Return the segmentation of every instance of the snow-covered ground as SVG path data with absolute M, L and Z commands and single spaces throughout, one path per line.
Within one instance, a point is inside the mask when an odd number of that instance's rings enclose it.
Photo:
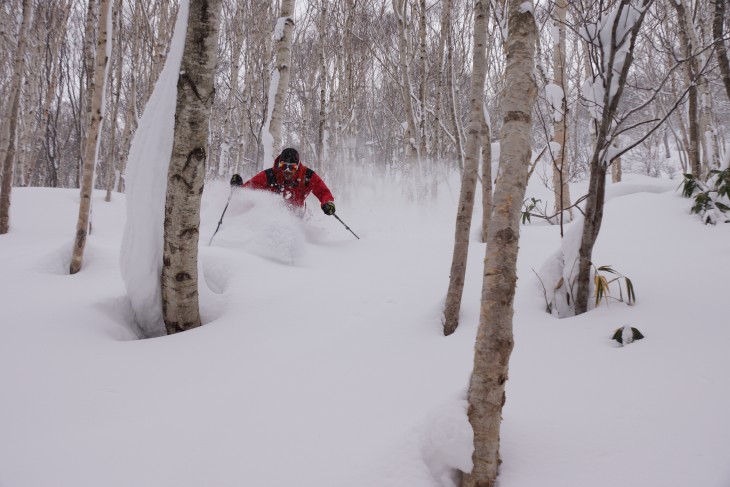
M 81 273 L 67 275 L 78 207 L 78 190 L 14 188 L 10 234 L 0 236 L 0 487 L 155 487 L 172 486 L 431 487 L 453 485 L 451 467 L 470 466 L 470 431 L 464 409 L 477 325 L 484 245 L 473 238 L 459 330 L 449 338 L 441 335 L 440 312 L 448 282 L 459 183 L 454 179 L 426 202 L 407 199 L 396 180 L 364 180 L 344 196 L 333 183 L 339 216 L 362 238 L 358 240 L 312 201 L 308 219 L 292 218 L 272 196 L 242 190 L 234 196 L 214 242 L 207 246 L 230 192 L 226 183 L 208 183 L 203 197 L 201 242 L 203 327 L 173 336 L 139 340 L 120 270 L 120 244 L 126 216 L 124 194 L 105 204 L 101 191 L 94 194 L 93 225 Z M 535 273 L 560 245 L 559 229 L 538 220 L 522 228 L 513 351 L 502 432 L 500 487 L 727 487 L 730 483 L 730 321 L 727 317 L 730 225 L 707 227 L 687 212 L 691 203 L 674 192 L 679 182 L 628 175 L 625 182 L 610 187 L 604 223 L 594 257 L 597 265 L 611 265 L 634 281 L 638 302 L 634 307 L 613 301 L 578 317 L 560 320 L 546 313 L 543 292 Z M 616 329 L 627 324 L 637 327 L 647 338 L 622 347 L 610 338 Z M 532 185 L 527 196 L 545 197 L 545 189 Z M 574 198 L 585 187 L 573 186 Z

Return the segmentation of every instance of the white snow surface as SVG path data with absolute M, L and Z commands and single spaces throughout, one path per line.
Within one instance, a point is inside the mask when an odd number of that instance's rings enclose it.
M 207 291 L 201 297 L 205 326 L 173 336 L 139 340 L 130 298 L 123 282 L 119 256 L 126 211 L 139 211 L 116 192 L 111 203 L 103 202 L 104 191 L 95 192 L 94 232 L 89 238 L 82 272 L 67 275 L 79 198 L 77 189 L 14 188 L 10 233 L 0 236 L 0 293 L 3 311 L 0 323 L 0 485 L 5 487 L 252 486 L 454 487 L 454 468 L 470 469 L 471 431 L 466 418 L 466 397 L 478 320 L 484 247 L 473 234 L 460 325 L 454 336 L 442 337 L 440 313 L 448 282 L 458 181 L 441 184 L 438 196 L 428 201 L 409 201 L 396 180 L 366 180 L 338 203 L 338 214 L 362 239 L 356 240 L 336 219 L 323 215 L 314 201 L 304 220 L 291 215 L 271 195 L 242 190 L 234 194 L 218 235 L 208 244 L 230 193 L 226 182 L 207 184 L 203 198 L 200 259 Z M 500 487 L 670 487 L 730 485 L 730 365 L 726 278 L 730 269 L 730 225 L 705 226 L 687 211 L 691 203 L 674 192 L 678 182 L 625 174 L 627 181 L 611 185 L 594 261 L 611 266 L 633 279 L 638 301 L 634 307 L 613 301 L 581 316 L 561 320 L 546 313 L 542 290 L 534 273 L 560 246 L 559 229 L 539 221 L 522 227 L 514 321 L 515 338 L 502 425 Z M 638 328 L 647 337 L 622 347 L 610 337 L 625 324 Z M 139 270 L 148 265 L 139 246 L 122 265 Z M 528 195 L 544 198 L 549 191 L 538 184 L 528 187 Z M 585 183 L 572 186 L 571 194 L 580 195 Z M 152 221 L 149 210 L 134 217 Z

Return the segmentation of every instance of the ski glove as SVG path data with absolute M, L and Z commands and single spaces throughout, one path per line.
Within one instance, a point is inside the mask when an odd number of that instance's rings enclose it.
M 231 186 L 241 186 L 243 185 L 243 181 L 242 177 L 238 174 L 234 174 L 231 178 L 230 182 Z
M 323 204 L 321 207 L 323 211 L 326 215 L 333 215 L 335 212 L 335 204 L 331 201 Z

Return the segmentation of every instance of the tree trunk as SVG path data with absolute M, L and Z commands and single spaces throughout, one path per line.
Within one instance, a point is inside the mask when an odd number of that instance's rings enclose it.
M 555 213 L 559 219 L 562 234 L 564 219 L 564 209 L 570 207 L 570 196 L 567 173 L 569 165 L 567 161 L 567 152 L 565 145 L 567 138 L 567 109 L 565 73 L 566 49 L 566 22 L 567 0 L 557 0 L 555 8 L 556 15 L 555 26 L 558 30 L 558 41 L 554 49 L 554 82 L 562 91 L 563 95 L 560 107 L 553 107 L 554 113 L 554 135 L 552 141 L 560 146 L 552 152 L 553 160 L 553 185 L 555 193 Z M 568 209 L 568 221 L 572 221 L 572 211 Z
M 31 0 L 22 0 L 22 19 L 15 56 L 14 65 L 9 95 L 10 101 L 8 115 L 3 122 L 0 137 L 0 161 L 2 165 L 2 173 L 0 189 L 0 234 L 6 234 L 9 230 L 10 197 L 12 189 L 13 172 L 16 161 L 16 147 L 15 143 L 20 102 L 20 97 L 23 78 L 25 54 L 28 26 L 30 22 L 32 4 Z
M 671 2 L 677 12 L 679 25 L 682 27 L 678 31 L 681 43 L 683 56 L 690 59 L 685 64 L 684 75 L 685 73 L 685 84 L 689 86 L 688 93 L 688 135 L 689 139 L 688 152 L 692 172 L 695 176 L 700 177 L 702 169 L 700 147 L 701 143 L 700 138 L 700 116 L 699 97 L 696 76 L 699 68 L 695 57 L 693 57 L 693 49 L 688 32 L 691 27 L 687 22 L 687 16 L 684 5 L 682 1 Z
M 474 434 L 473 470 L 462 478 L 462 487 L 494 487 L 499 465 L 500 426 L 505 398 L 505 383 L 508 377 L 509 360 L 514 344 L 512 327 L 513 305 L 517 276 L 517 260 L 521 204 L 524 197 L 531 154 L 532 136 L 532 114 L 537 91 L 534 75 L 537 28 L 533 14 L 532 1 L 509 0 L 509 33 L 506 45 L 506 57 L 504 107 L 505 112 L 501 136 L 500 179 L 495 189 L 493 214 L 487 242 L 478 334 L 475 347 L 474 368 L 470 382 L 468 415 Z
M 618 183 L 622 181 L 622 168 L 621 157 L 617 158 L 612 161 L 611 166 L 612 183 Z M 613 145 L 617 146 L 615 139 Z
M 165 208 L 163 262 L 161 281 L 163 316 L 167 332 L 171 334 L 201 326 L 198 297 L 198 250 L 201 196 L 203 191 L 208 151 L 208 139 L 210 115 L 215 93 L 214 80 L 216 69 L 219 25 L 222 0 L 190 0 L 187 30 L 177 89 L 177 96 L 172 154 L 168 172 Z
M 330 0 L 322 0 L 320 3 L 320 16 L 318 26 L 318 31 L 320 46 L 318 54 L 319 60 L 319 116 L 318 120 L 317 145 L 316 152 L 321 165 L 326 160 L 325 148 L 326 104 L 326 92 L 328 76 L 325 49 L 327 17 L 327 7 Z
M 418 158 L 417 152 L 418 148 L 416 141 L 417 129 L 412 101 L 413 96 L 410 78 L 410 72 L 409 53 L 406 35 L 406 0 L 393 0 L 393 9 L 396 15 L 397 20 L 399 60 L 401 80 L 401 91 L 404 107 L 404 114 L 406 118 L 406 129 L 403 136 L 404 148 L 404 156 L 406 160 L 410 160 L 415 149 Z
M 426 0 L 420 0 L 419 5 L 419 63 L 421 71 L 421 76 L 419 94 L 420 109 L 419 124 L 419 153 L 421 158 L 425 158 L 427 154 L 427 131 L 426 127 L 427 101 L 427 95 L 428 67 L 426 51 L 426 32 L 427 28 L 426 21 Z
M 101 0 L 99 7 L 98 24 L 98 35 L 95 52 L 95 58 L 92 81 L 88 88 L 90 94 L 89 119 L 84 150 L 83 169 L 79 211 L 76 229 L 76 235 L 74 243 L 69 273 L 74 274 L 81 270 L 85 247 L 90 226 L 91 200 L 93 192 L 94 176 L 100 138 L 100 131 L 105 109 L 103 103 L 106 81 L 108 61 L 107 48 L 110 6 L 110 0 Z
M 722 80 L 727 95 L 730 100 L 730 63 L 728 60 L 727 48 L 724 41 L 724 24 L 726 5 L 726 0 L 717 0 L 714 2 L 715 6 L 713 23 L 712 27 L 713 37 L 715 44 L 715 51 L 720 69 Z
M 442 135 L 443 130 L 441 126 L 442 122 L 442 115 L 444 83 L 445 76 L 444 72 L 445 56 L 445 49 L 448 31 L 451 27 L 451 0 L 444 0 L 440 3 L 442 8 L 440 26 L 439 39 L 436 58 L 436 71 L 435 76 L 437 80 L 435 106 L 434 110 L 433 145 L 432 151 L 436 160 L 439 160 L 442 154 Z
M 447 36 L 447 91 L 449 96 L 450 106 L 450 118 L 453 126 L 455 143 L 455 147 L 457 154 L 457 159 L 459 170 L 463 171 L 464 164 L 463 133 L 460 117 L 460 105 L 454 81 L 454 52 L 453 37 L 450 30 Z
M 604 87 L 601 115 L 596 121 L 597 128 L 594 150 L 591 158 L 588 196 L 586 200 L 584 221 L 579 249 L 578 275 L 576 279 L 575 314 L 585 313 L 588 309 L 588 300 L 590 292 L 592 261 L 592 253 L 601 227 L 605 200 L 606 173 L 611 161 L 607 160 L 608 146 L 616 135 L 610 131 L 623 120 L 616 121 L 617 111 L 633 59 L 633 54 L 638 31 L 644 19 L 646 8 L 638 7 L 639 14 L 631 28 L 626 31 L 628 38 L 616 39 L 616 30 L 622 16 L 623 9 L 631 7 L 628 0 L 624 0 L 615 8 L 618 10 L 611 25 L 612 29 L 610 38 L 620 45 L 603 46 L 598 56 L 602 68 L 599 73 Z M 615 63 L 618 63 L 616 53 L 624 42 L 629 42 L 628 50 L 618 58 L 623 58 L 620 71 Z M 615 91 L 604 88 L 608 86 L 615 87 Z M 643 6 L 645 7 L 650 0 L 645 0 Z
M 273 104 L 270 100 L 271 111 L 268 117 L 267 129 L 269 140 L 264 142 L 264 165 L 273 159 L 274 155 L 279 153 L 282 149 L 282 129 L 286 96 L 290 78 L 292 33 L 294 26 L 293 16 L 295 4 L 294 0 L 282 0 L 280 16 L 278 20 L 275 35 L 281 35 L 276 40 L 276 75 L 272 79 L 269 96 L 274 98 Z
M 480 154 L 482 126 L 484 122 L 484 86 L 486 74 L 486 48 L 488 13 L 488 5 L 485 0 L 477 0 L 474 7 L 474 34 L 473 65 L 470 98 L 470 110 L 464 164 L 458 208 L 456 218 L 455 238 L 449 283 L 444 310 L 444 334 L 448 336 L 456 330 L 459 322 L 459 315 L 467 263 L 470 230 L 473 212 L 478 163 Z
M 108 154 L 108 163 L 105 201 L 110 203 L 114 189 L 117 173 L 117 164 L 116 164 L 118 152 L 116 140 L 117 122 L 120 101 L 123 59 L 122 52 L 121 18 L 122 0 L 116 0 L 113 7 L 112 18 L 112 30 L 114 41 L 113 48 L 115 53 L 114 70 L 112 112 L 110 119 L 110 138 Z
M 482 167 L 482 209 L 483 209 L 481 241 L 486 243 L 488 236 L 488 230 L 490 225 L 493 206 L 492 170 L 491 151 L 491 129 L 486 120 L 487 112 L 485 106 L 483 110 L 485 116 L 482 121 L 481 141 L 482 145 L 481 151 Z

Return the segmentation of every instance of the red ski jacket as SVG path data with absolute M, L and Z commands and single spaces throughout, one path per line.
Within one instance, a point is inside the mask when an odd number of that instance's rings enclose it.
M 294 207 L 303 208 L 307 197 L 311 192 L 318 198 L 320 205 L 334 200 L 332 193 L 317 173 L 300 163 L 296 173 L 290 181 L 285 181 L 283 171 L 278 168 L 277 161 L 273 167 L 260 172 L 244 183 L 243 187 L 265 190 L 281 195 L 286 202 Z

